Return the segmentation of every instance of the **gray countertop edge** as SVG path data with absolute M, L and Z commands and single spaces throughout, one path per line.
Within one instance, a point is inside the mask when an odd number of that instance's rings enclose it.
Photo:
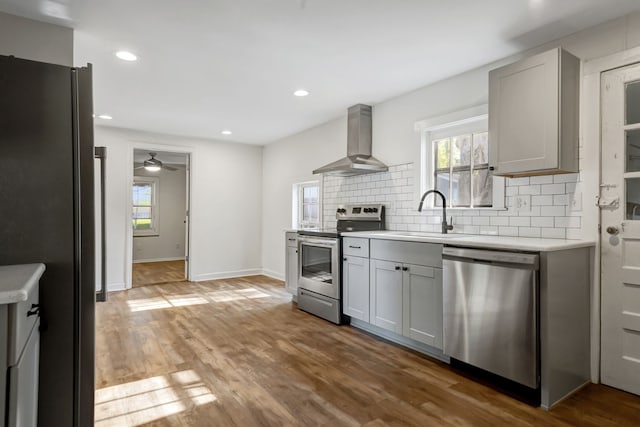
M 45 270 L 45 265 L 41 263 L 35 263 L 33 264 L 11 265 L 0 266 L 0 304 L 9 304 L 26 301 L 31 290 L 41 277 Z
M 352 232 L 342 233 L 346 237 L 358 237 L 374 239 L 391 240 L 445 244 L 453 246 L 459 246 L 479 248 L 520 250 L 547 252 L 595 246 L 595 241 L 589 240 L 547 239 L 539 238 L 517 237 L 486 235 L 460 235 L 450 234 L 445 237 L 441 237 L 436 234 L 428 233 L 421 235 L 417 232 L 413 232 L 403 235 L 403 231 L 377 231 L 375 232 Z

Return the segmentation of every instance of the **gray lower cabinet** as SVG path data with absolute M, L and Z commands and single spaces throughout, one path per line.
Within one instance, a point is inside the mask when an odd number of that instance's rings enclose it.
M 407 337 L 439 349 L 443 349 L 443 328 L 442 269 L 415 265 L 405 265 L 403 273 L 403 323 L 402 334 Z
M 379 240 L 371 240 L 370 279 L 370 323 L 374 325 L 438 349 L 442 349 L 443 336 L 442 329 L 442 245 L 437 244 Z
M 6 426 L 32 427 L 37 425 L 39 353 L 39 330 L 38 285 L 36 284 L 29 293 L 26 301 L 10 304 L 0 305 L 0 358 L 5 369 L 2 376 L 5 394 L 2 404 Z
M 297 297 L 298 279 L 298 256 L 297 233 L 293 232 L 286 232 L 285 235 L 286 240 L 285 277 L 285 286 L 288 292 L 293 295 L 294 301 Z
M 371 310 L 370 319 L 370 323 L 387 330 L 400 334 L 402 334 L 403 330 L 402 319 L 403 321 L 403 282 L 402 265 L 398 263 L 389 261 L 375 259 L 371 259 L 370 269 L 371 271 L 370 275 L 371 279 L 370 283 L 371 293 L 370 306 Z
M 351 317 L 364 321 L 369 322 L 370 316 L 369 268 L 370 263 L 368 258 L 352 256 L 344 256 L 342 269 L 343 279 L 343 313 Z

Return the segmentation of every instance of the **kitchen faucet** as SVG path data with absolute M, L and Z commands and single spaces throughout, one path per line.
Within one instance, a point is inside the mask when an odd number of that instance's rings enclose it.
M 442 199 L 442 234 L 447 234 L 449 230 L 453 230 L 453 225 L 447 224 L 446 217 L 446 199 L 443 193 L 437 190 L 428 190 L 423 194 L 419 204 L 418 211 L 421 212 L 423 205 L 425 199 L 428 194 L 433 193 L 440 195 Z

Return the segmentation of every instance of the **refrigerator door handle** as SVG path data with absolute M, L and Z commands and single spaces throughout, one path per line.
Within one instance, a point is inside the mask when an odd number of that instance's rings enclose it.
M 106 279 L 106 216 L 105 201 L 106 160 L 106 147 L 94 147 L 94 157 L 100 160 L 100 224 L 101 246 L 101 281 L 100 290 L 96 291 L 96 301 L 100 302 L 104 302 L 107 300 Z

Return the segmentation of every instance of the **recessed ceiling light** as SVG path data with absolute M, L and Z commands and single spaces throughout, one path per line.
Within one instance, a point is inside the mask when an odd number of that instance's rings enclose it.
M 221 131 L 221 134 L 226 135 L 231 135 L 232 133 L 232 131 L 228 130 L 225 130 Z
M 113 118 L 112 116 L 104 114 L 101 114 L 97 116 L 99 118 L 105 120 L 112 120 Z
M 134 54 L 130 52 L 126 51 L 117 51 L 115 55 L 120 59 L 124 60 L 125 61 L 136 61 L 138 57 Z
M 308 91 L 304 89 L 298 89 L 300 90 L 296 90 L 293 94 L 298 97 L 304 97 L 308 95 L 309 95 L 309 91 Z

